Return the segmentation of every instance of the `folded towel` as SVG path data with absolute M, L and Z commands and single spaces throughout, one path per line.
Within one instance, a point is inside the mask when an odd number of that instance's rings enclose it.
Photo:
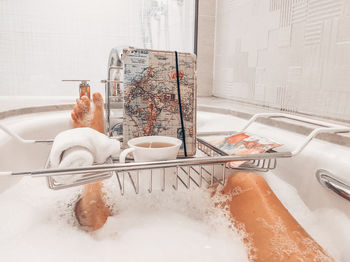
M 79 167 L 87 166 L 91 166 L 94 162 L 94 158 L 90 151 L 83 147 L 78 146 L 76 147 L 70 148 L 64 151 L 62 155 L 62 159 L 59 165 L 60 168 Z
M 61 160 L 58 167 L 61 168 L 73 168 L 78 167 L 91 166 L 94 162 L 94 158 L 91 152 L 87 149 L 83 147 L 77 146 L 76 147 L 70 148 L 64 151 L 62 154 Z M 72 175 L 55 176 L 55 180 L 60 183 L 67 184 L 71 183 L 78 179 L 79 179 L 84 176 L 81 174 L 75 174 L 74 176 Z M 51 165 L 51 168 L 55 167 Z
M 63 168 L 84 166 L 88 166 L 94 163 L 102 164 L 111 156 L 116 158 L 120 152 L 120 142 L 105 135 L 93 129 L 85 127 L 87 128 L 76 128 L 64 131 L 60 133 L 55 137 L 49 158 L 51 168 L 56 168 L 60 167 Z

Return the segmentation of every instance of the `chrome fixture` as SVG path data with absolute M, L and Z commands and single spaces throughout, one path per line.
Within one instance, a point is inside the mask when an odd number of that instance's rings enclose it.
M 123 68 L 121 57 L 122 55 L 122 49 L 120 48 L 112 48 L 109 55 L 108 64 L 107 86 L 108 89 L 110 93 L 105 93 L 110 97 L 111 97 L 112 102 L 121 102 L 123 101 L 122 97 L 121 78 L 121 71 Z
M 112 48 L 109 55 L 108 63 L 107 76 L 107 80 L 100 81 L 105 84 L 105 107 L 106 113 L 105 130 L 109 136 L 116 136 L 121 135 L 120 131 L 122 127 L 122 117 L 117 114 L 114 114 L 114 109 L 118 109 L 122 108 L 123 99 L 122 76 L 123 65 L 122 60 L 122 52 L 123 48 Z
M 90 90 L 90 85 L 87 83 L 91 80 L 61 80 L 64 82 L 80 82 L 79 89 L 79 98 L 80 98 L 85 95 L 86 96 L 90 99 L 91 99 Z
M 320 184 L 326 188 L 327 188 L 346 200 L 350 201 L 350 185 L 347 184 L 335 177 L 332 173 L 328 171 L 323 169 L 319 169 L 316 173 L 316 177 Z

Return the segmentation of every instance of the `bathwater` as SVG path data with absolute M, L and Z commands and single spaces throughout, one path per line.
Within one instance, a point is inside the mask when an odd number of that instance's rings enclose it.
M 104 227 L 96 233 L 90 234 L 79 229 L 73 216 L 73 208 L 79 192 L 79 188 L 75 188 L 58 191 L 53 191 L 47 188 L 44 179 L 23 178 L 20 182 L 0 195 L 1 214 L 0 219 L 0 247 L 1 261 L 52 261 L 188 261 L 235 261 L 239 262 L 247 261 L 247 250 L 242 243 L 240 233 L 228 230 L 229 222 L 219 209 L 214 208 L 209 193 L 201 190 L 183 192 L 179 193 L 174 191 L 164 192 L 143 193 L 139 195 L 127 194 L 122 198 L 116 188 L 116 181 L 106 181 L 108 203 L 112 204 L 114 216 L 110 217 Z

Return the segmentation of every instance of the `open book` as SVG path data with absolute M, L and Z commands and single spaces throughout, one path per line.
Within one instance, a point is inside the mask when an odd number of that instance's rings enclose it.
M 245 133 L 238 133 L 230 136 L 213 139 L 207 139 L 209 143 L 224 152 L 228 155 L 256 154 L 264 153 L 274 148 L 282 146 L 281 145 L 269 139 L 256 135 Z M 227 166 L 233 168 L 238 167 L 247 161 L 231 161 Z

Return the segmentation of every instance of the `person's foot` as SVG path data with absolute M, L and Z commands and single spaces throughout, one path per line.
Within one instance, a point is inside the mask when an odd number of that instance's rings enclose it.
M 102 108 L 103 104 L 103 98 L 101 94 L 99 93 L 94 93 L 93 96 L 93 102 L 95 105 L 96 106 L 100 108 Z
M 90 101 L 88 97 L 86 96 L 82 96 L 80 100 L 79 98 L 74 106 L 71 115 L 71 117 L 73 121 L 73 128 L 86 127 L 88 127 L 90 123 L 89 119 L 90 109 Z
M 94 111 L 93 116 L 91 120 L 90 127 L 102 133 L 104 133 L 104 119 L 103 106 L 104 104 L 102 95 L 99 93 L 94 93 L 93 95 Z
M 102 227 L 105 223 L 107 219 L 111 214 L 109 207 L 105 205 L 104 199 L 104 195 L 102 191 L 102 181 L 84 186 L 82 197 L 77 201 L 74 212 L 80 225 L 86 227 L 91 230 L 94 231 Z M 89 98 L 86 96 L 82 96 L 77 102 L 73 109 L 71 116 L 73 120 L 73 128 L 86 127 L 92 128 L 104 134 L 103 99 L 101 93 L 93 93 L 93 99 L 94 107 L 93 113 L 91 107 Z

